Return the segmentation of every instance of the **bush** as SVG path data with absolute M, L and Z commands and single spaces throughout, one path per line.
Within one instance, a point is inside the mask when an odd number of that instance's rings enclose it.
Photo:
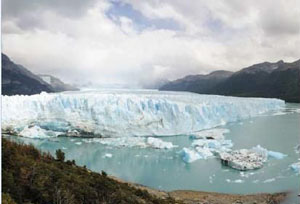
M 56 157 L 58 161 L 64 162 L 65 158 L 65 154 L 61 149 L 57 149 L 59 150 L 56 150 Z
M 14 200 L 10 197 L 10 195 L 6 193 L 2 193 L 2 204 L 16 204 Z

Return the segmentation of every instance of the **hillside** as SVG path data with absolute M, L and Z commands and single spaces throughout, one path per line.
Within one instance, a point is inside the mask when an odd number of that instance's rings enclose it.
M 184 91 L 188 91 L 203 94 L 211 94 L 248 97 L 256 97 L 279 98 L 289 102 L 300 102 L 300 60 L 290 63 L 286 63 L 282 61 L 279 61 L 275 63 L 266 62 L 250 66 L 234 73 L 222 71 L 213 72 L 207 75 L 194 75 L 185 77 L 169 83 L 161 87 L 160 90 Z M 222 75 L 217 75 L 217 77 L 212 77 L 216 72 L 227 73 Z
M 71 91 L 75 91 L 79 90 L 79 89 L 63 82 L 59 79 L 53 76 L 49 75 L 37 75 L 33 73 L 26 68 L 21 65 L 15 63 L 9 59 L 9 57 L 2 53 L 2 95 L 29 95 L 38 94 L 42 92 L 54 92 Z
M 160 90 L 185 91 L 196 92 L 196 93 L 207 94 L 211 92 L 217 84 L 224 81 L 234 73 L 227 71 L 220 70 L 222 71 L 216 71 L 211 73 L 207 75 L 189 75 L 181 79 L 180 79 L 167 83 L 160 88 Z
M 9 59 L 5 54 L 2 54 L 2 95 L 14 95 L 18 94 L 29 95 L 41 93 L 42 91 L 47 92 L 54 92 L 54 89 L 49 84 L 44 81 L 39 77 L 31 72 L 21 65 L 16 64 Z
M 70 91 L 78 91 L 79 89 L 71 85 L 67 84 L 63 82 L 59 79 L 53 76 L 44 74 L 39 74 L 41 75 L 37 75 L 41 78 L 46 82 L 51 85 L 55 92 Z
M 2 143 L 2 192 L 13 201 L 17 203 L 39 203 L 48 204 L 52 203 L 77 204 L 83 203 L 87 204 L 102 203 L 112 204 L 123 203 L 175 203 L 175 201 L 169 197 L 162 199 L 150 195 L 147 191 L 135 188 L 126 183 L 122 183 L 108 177 L 104 171 L 102 174 L 90 171 L 84 167 L 76 166 L 75 161 L 64 161 L 64 153 L 57 150 L 57 159 L 53 158 L 50 154 L 40 152 L 32 146 L 15 143 L 3 138 Z

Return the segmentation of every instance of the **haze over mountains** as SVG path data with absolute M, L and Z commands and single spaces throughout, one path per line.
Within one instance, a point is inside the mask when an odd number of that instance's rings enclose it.
M 290 63 L 286 63 L 281 60 L 275 63 L 266 62 L 253 65 L 242 69 L 236 72 L 220 71 L 216 71 L 206 75 L 191 75 L 168 83 L 161 87 L 160 90 L 187 91 L 203 94 L 213 94 L 234 96 L 253 97 L 279 98 L 289 102 L 300 102 L 300 60 Z
M 145 88 L 155 88 L 160 87 L 159 90 L 176 91 L 187 91 L 202 94 L 210 94 L 234 96 L 249 97 L 256 97 L 279 98 L 289 102 L 300 102 L 300 60 L 290 63 L 286 63 L 281 60 L 274 63 L 266 62 L 257 64 L 244 68 L 237 72 L 233 72 L 222 70 L 212 72 L 206 75 L 189 75 L 171 82 L 162 80 L 158 82 L 148 82 L 148 84 L 153 85 Z M 49 92 L 74 91 L 79 89 L 70 85 L 66 84 L 56 77 L 49 75 L 38 75 L 34 74 L 21 65 L 16 64 L 9 59 L 5 54 L 2 54 L 2 95 L 13 95 L 18 94 L 29 95 L 41 93 L 42 91 Z
M 41 75 L 41 77 L 33 73 L 26 68 L 21 65 L 16 64 L 9 59 L 5 54 L 2 54 L 2 95 L 14 95 L 18 94 L 27 95 L 38 94 L 42 92 L 58 92 L 65 91 L 78 90 L 76 88 L 66 84 L 54 77 L 49 75 Z

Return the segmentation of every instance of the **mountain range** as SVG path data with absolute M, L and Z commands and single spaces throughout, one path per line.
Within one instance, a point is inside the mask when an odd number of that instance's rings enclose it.
M 282 99 L 288 102 L 300 102 L 300 60 L 291 63 L 287 63 L 281 60 L 274 63 L 266 62 L 253 65 L 242 69 L 236 72 L 224 71 L 225 70 L 215 71 L 206 75 L 190 75 L 183 78 L 172 81 L 160 87 L 160 90 L 177 91 L 187 91 L 202 94 L 210 94 L 234 96 L 249 97 L 256 97 L 277 98 Z
M 56 92 L 67 91 L 78 90 L 78 89 L 69 85 L 64 83 L 59 79 L 49 75 L 37 75 L 33 73 L 23 66 L 15 63 L 9 59 L 9 57 L 2 53 L 2 95 L 14 95 L 18 94 L 27 95 L 38 94 L 42 92 Z

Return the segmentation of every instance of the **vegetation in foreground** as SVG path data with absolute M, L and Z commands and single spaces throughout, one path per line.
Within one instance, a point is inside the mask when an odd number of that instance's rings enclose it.
M 136 188 L 126 183 L 122 183 L 108 177 L 105 172 L 101 174 L 90 171 L 83 167 L 76 166 L 75 161 L 64 161 L 64 153 L 59 150 L 56 153 L 57 159 L 53 158 L 49 153 L 42 153 L 34 147 L 30 145 L 18 144 L 3 138 L 2 141 L 2 203 L 10 204 L 19 203 L 68 204 L 87 203 L 111 203 L 115 204 L 120 203 L 153 203 L 157 204 L 164 203 L 175 203 L 174 199 L 167 197 L 163 199 L 151 195 L 145 190 Z

